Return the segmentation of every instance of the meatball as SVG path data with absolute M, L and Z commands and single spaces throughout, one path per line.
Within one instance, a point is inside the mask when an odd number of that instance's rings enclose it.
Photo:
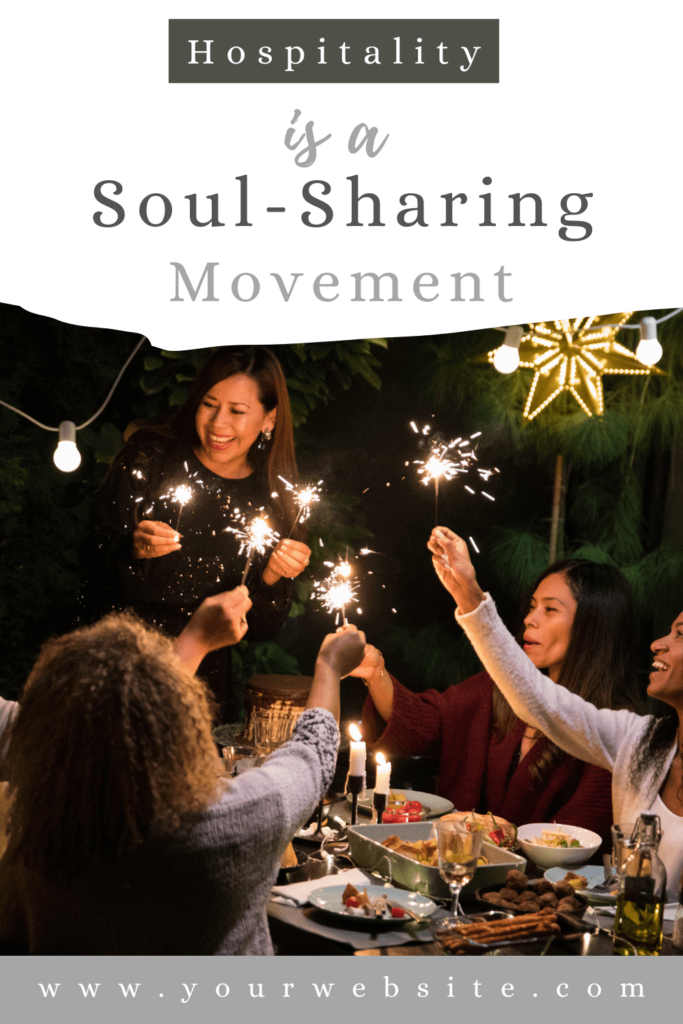
M 518 892 L 524 891 L 528 885 L 528 876 L 517 870 L 513 870 L 508 873 L 506 879 L 506 886 Z
M 566 897 L 560 900 L 557 907 L 558 912 L 570 913 L 574 913 L 582 907 L 582 905 L 575 897 L 571 896 L 572 897 Z
M 553 893 L 553 884 L 546 879 L 541 879 L 532 883 L 530 887 L 534 891 L 535 896 L 539 897 L 545 894 Z
M 542 894 L 539 898 L 540 907 L 545 907 L 554 908 L 558 906 L 558 897 L 551 891 Z
M 553 885 L 553 891 L 558 898 L 560 899 L 573 896 L 575 892 L 574 888 L 566 881 L 562 881 Z
M 540 903 L 535 900 L 524 900 L 518 904 L 518 909 L 525 913 L 537 913 L 541 908 Z
M 498 894 L 502 899 L 514 902 L 516 901 L 518 896 L 518 892 L 514 889 L 506 885 L 506 886 L 501 889 Z

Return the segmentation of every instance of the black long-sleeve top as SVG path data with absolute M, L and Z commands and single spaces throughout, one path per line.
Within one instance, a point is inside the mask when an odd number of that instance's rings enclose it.
M 283 529 L 272 512 L 270 494 L 265 473 L 257 471 L 242 479 L 224 479 L 206 468 L 190 449 L 167 453 L 145 449 L 114 466 L 96 496 L 95 523 L 84 546 L 85 589 L 82 604 L 85 619 L 92 620 L 110 610 L 130 609 L 151 624 L 176 637 L 204 598 L 239 586 L 247 559 L 238 531 L 258 512 L 264 509 L 271 527 L 281 534 Z M 283 578 L 270 588 L 261 577 L 273 547 L 255 553 L 246 582 L 253 605 L 247 617 L 249 628 L 247 641 L 268 640 L 282 627 L 290 609 L 292 582 Z M 141 519 L 167 522 L 181 534 L 182 550 L 152 559 L 133 558 L 132 534 Z M 223 656 L 220 683 L 206 658 L 200 670 L 222 703 L 229 688 L 230 658 Z M 175 498 L 178 486 L 190 487 L 191 495 L 184 506 Z

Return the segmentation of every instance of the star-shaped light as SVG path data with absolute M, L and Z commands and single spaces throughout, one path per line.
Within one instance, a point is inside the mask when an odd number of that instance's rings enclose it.
M 529 329 L 520 342 L 520 366 L 533 369 L 535 373 L 524 411 L 524 417 L 531 421 L 563 391 L 568 391 L 588 416 L 602 415 L 604 408 L 602 376 L 608 374 L 646 375 L 661 372 L 640 362 L 629 349 L 614 340 L 618 330 L 632 316 L 631 311 L 597 316 L 530 324 Z M 487 357 L 491 363 L 494 357 L 492 351 Z

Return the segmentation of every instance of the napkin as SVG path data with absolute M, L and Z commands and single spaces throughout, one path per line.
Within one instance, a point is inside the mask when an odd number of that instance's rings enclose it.
M 342 870 L 334 875 L 330 875 L 320 878 L 292 884 L 273 887 L 271 899 L 275 902 L 297 907 L 307 904 L 309 894 L 316 889 L 330 886 L 345 885 L 349 883 L 357 887 L 361 887 L 377 883 L 376 879 L 357 868 Z

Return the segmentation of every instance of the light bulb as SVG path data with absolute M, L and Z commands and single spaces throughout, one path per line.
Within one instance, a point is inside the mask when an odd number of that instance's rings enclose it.
M 659 362 L 662 356 L 663 352 L 662 346 L 657 339 L 648 338 L 640 341 L 637 347 L 636 354 L 636 358 L 645 365 L 652 366 Z
M 53 458 L 55 465 L 63 472 L 71 472 L 77 469 L 81 462 L 81 457 L 75 442 L 76 434 L 76 429 L 75 424 L 71 421 L 63 421 L 59 426 L 59 441 L 54 453 Z
M 643 365 L 652 366 L 656 364 L 661 358 L 663 353 L 663 349 L 657 338 L 657 323 L 654 317 L 643 317 L 640 323 L 640 341 L 636 350 L 636 357 Z
M 504 343 L 493 353 L 493 365 L 500 373 L 507 374 L 514 372 L 519 367 L 520 359 L 518 349 Z

